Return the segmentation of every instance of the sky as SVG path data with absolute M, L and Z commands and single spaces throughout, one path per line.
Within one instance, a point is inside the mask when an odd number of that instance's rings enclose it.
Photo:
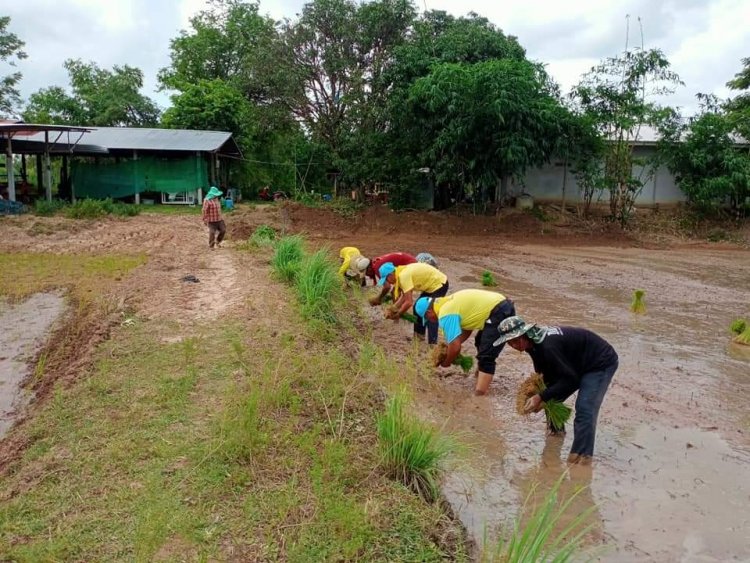
M 567 0 L 416 0 L 418 9 L 441 9 L 457 16 L 473 11 L 489 19 L 506 33 L 517 37 L 531 59 L 545 63 L 548 71 L 566 92 L 597 62 L 624 49 L 629 15 L 630 45 L 640 45 L 642 28 L 645 48 L 658 47 L 664 52 L 685 85 L 664 101 L 690 114 L 697 108 L 695 93 L 714 93 L 722 99 L 732 95 L 725 85 L 740 69 L 742 57 L 750 57 L 750 0 Z M 24 75 L 19 88 L 24 99 L 41 88 L 52 85 L 67 86 L 68 82 L 63 63 L 67 58 L 79 58 L 107 68 L 126 64 L 140 68 L 145 76 L 144 94 L 150 96 L 163 108 L 169 105 L 169 92 L 158 92 L 157 71 L 169 64 L 169 41 L 189 25 L 189 17 L 207 6 L 205 0 L 0 0 L 0 15 L 11 16 L 10 30 L 26 42 L 27 58 L 18 65 Z M 304 0 L 261 0 L 260 11 L 276 19 L 293 18 L 300 10 Z M 0 62 L 0 77 L 9 70 Z

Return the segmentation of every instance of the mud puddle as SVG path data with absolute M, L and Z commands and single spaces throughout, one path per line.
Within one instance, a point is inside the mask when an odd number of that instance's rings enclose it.
M 496 272 L 497 290 L 512 298 L 519 313 L 541 324 L 565 324 L 590 328 L 611 342 L 620 355 L 620 365 L 601 410 L 597 435 L 597 461 L 592 469 L 576 468 L 563 478 L 561 491 L 564 496 L 585 487 L 574 503 L 573 515 L 594 506 L 594 528 L 586 540 L 601 561 L 705 561 L 750 560 L 750 480 L 746 479 L 750 468 L 750 366 L 743 350 L 729 344 L 728 325 L 734 318 L 750 314 L 746 280 L 750 278 L 748 253 L 713 254 L 708 251 L 667 252 L 625 249 L 523 247 L 513 253 L 490 250 L 483 256 L 457 256 L 452 246 L 442 253 L 436 243 L 432 248 L 449 278 L 452 290 L 481 287 L 479 273 L 485 269 Z M 568 467 L 564 462 L 572 441 L 572 425 L 566 438 L 546 438 L 541 414 L 526 418 L 515 414 L 515 389 L 533 369 L 529 358 L 506 347 L 500 357 L 490 397 L 473 397 L 474 379 L 455 370 L 422 384 L 416 398 L 419 412 L 460 437 L 469 450 L 449 473 L 443 489 L 458 516 L 479 545 L 509 529 L 534 484 L 542 496 Z M 646 289 L 647 315 L 635 318 L 628 309 L 635 288 Z M 402 343 L 403 333 L 380 337 L 390 350 L 406 356 L 414 352 Z M 474 353 L 472 337 L 464 345 L 464 353 Z M 567 403 L 574 407 L 575 395 Z
M 43 344 L 46 336 L 65 308 L 65 301 L 61 295 L 52 293 L 39 293 L 18 304 L 0 304 L 0 360 L 0 439 L 4 436 L 32 397 L 20 386 L 30 373 L 28 363 Z

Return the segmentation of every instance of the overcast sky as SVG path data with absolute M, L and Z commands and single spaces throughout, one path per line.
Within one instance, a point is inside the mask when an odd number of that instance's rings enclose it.
M 418 9 L 442 9 L 459 16 L 474 11 L 486 17 L 507 33 L 517 36 L 531 59 L 546 63 L 548 70 L 566 92 L 596 62 L 623 49 L 625 43 L 626 15 L 630 15 L 630 44 L 641 44 L 637 17 L 641 18 L 646 47 L 662 48 L 685 84 L 669 99 L 669 103 L 691 110 L 695 108 L 695 93 L 712 92 L 723 98 L 730 94 L 725 84 L 740 68 L 741 58 L 750 56 L 750 0 L 569 0 L 418 0 Z M 188 25 L 188 18 L 205 6 L 204 0 L 0 0 L 0 15 L 11 15 L 10 29 L 24 41 L 29 58 L 20 64 L 23 77 L 20 87 L 23 98 L 43 87 L 55 85 L 67 86 L 67 75 L 62 65 L 65 59 L 72 58 L 94 61 L 103 67 L 127 64 L 143 69 L 146 81 L 145 93 L 163 107 L 169 104 L 168 94 L 157 91 L 156 73 L 169 63 L 169 40 Z M 304 0 L 261 0 L 261 11 L 277 19 L 295 16 Z M 7 68 L 0 66 L 0 75 L 6 74 Z

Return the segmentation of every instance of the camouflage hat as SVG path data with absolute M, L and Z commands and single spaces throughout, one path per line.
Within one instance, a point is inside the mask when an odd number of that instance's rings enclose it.
M 535 323 L 527 323 L 521 316 L 512 316 L 501 321 L 498 327 L 498 331 L 501 336 L 494 342 L 494 346 L 498 346 L 523 335 L 536 327 Z

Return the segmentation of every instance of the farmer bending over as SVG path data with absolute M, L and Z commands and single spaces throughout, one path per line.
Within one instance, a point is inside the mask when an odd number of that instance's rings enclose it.
M 502 350 L 502 346 L 492 346 L 499 335 L 498 330 L 501 321 L 516 314 L 513 302 L 500 293 L 476 289 L 465 289 L 446 297 L 436 299 L 420 298 L 415 307 L 415 312 L 429 321 L 438 323 L 448 346 L 447 354 L 441 366 L 449 367 L 460 352 L 462 344 L 467 340 L 474 330 L 478 331 L 475 337 L 478 369 L 475 395 L 483 395 L 487 393 L 495 372 L 497 358 Z
M 395 305 L 392 312 L 386 317 L 397 319 L 405 312 L 414 306 L 414 291 L 421 291 L 421 297 L 437 297 L 446 295 L 449 287 L 448 278 L 444 273 L 425 263 L 415 263 L 397 267 L 393 263 L 389 262 L 382 265 L 379 270 L 380 279 L 378 284 L 382 286 L 387 283 L 393 286 Z M 437 344 L 438 328 L 437 322 L 429 321 L 426 325 L 429 344 Z M 425 333 L 425 321 L 423 316 L 418 315 L 413 329 L 415 334 L 423 340 Z
M 564 326 L 545 327 L 525 322 L 521 317 L 516 316 L 504 320 L 500 325 L 500 336 L 494 344 L 500 348 L 507 342 L 510 347 L 530 354 L 536 372 L 541 374 L 547 387 L 544 391 L 529 398 L 525 406 L 526 412 L 538 412 L 546 401 L 552 400 L 563 401 L 578 390 L 575 407 L 574 438 L 568 462 L 572 463 L 589 464 L 593 455 L 596 429 L 599 411 L 610 382 L 618 366 L 618 355 L 612 346 L 598 335 L 586 329 Z
M 346 279 L 347 275 L 347 271 L 350 270 L 351 262 L 352 258 L 356 256 L 362 256 L 358 248 L 352 247 L 342 247 L 339 254 L 341 261 L 341 265 L 339 269 L 338 273 L 342 278 Z

